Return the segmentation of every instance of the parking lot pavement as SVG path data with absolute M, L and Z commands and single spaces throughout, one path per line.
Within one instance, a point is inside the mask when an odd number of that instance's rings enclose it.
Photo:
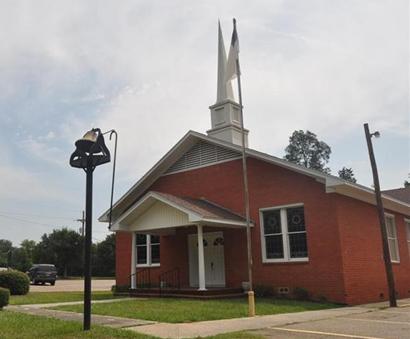
M 80 292 L 84 290 L 84 280 L 80 279 L 78 280 L 57 280 L 54 286 L 48 284 L 44 285 L 30 285 L 30 292 L 68 292 L 75 291 Z M 111 290 L 111 286 L 115 284 L 115 280 L 92 280 L 92 291 L 107 291 Z
M 380 339 L 401 338 L 406 339 L 410 338 L 410 303 L 397 308 L 375 309 L 370 308 L 368 313 L 354 314 L 315 321 L 306 322 L 276 327 L 271 327 L 253 332 L 268 338 L 330 338 L 335 337 L 373 339 Z

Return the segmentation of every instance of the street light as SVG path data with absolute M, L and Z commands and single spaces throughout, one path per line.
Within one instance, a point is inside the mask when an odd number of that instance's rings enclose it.
M 385 217 L 384 212 L 383 204 L 381 196 L 380 186 L 377 167 L 374 154 L 373 147 L 371 139 L 373 136 L 379 139 L 380 135 L 380 131 L 375 131 L 374 133 L 370 133 L 368 124 L 365 122 L 364 127 L 365 133 L 371 165 L 372 169 L 376 201 L 377 205 L 377 209 L 381 231 L 383 254 L 384 261 L 387 281 L 388 285 L 389 293 L 389 299 L 390 307 L 397 307 L 397 303 L 396 299 L 394 277 L 388 243 Z
M 109 150 L 105 144 L 104 135 L 99 128 L 94 128 L 86 133 L 83 137 L 75 142 L 76 149 L 72 154 L 70 158 L 70 166 L 77 168 L 82 168 L 86 173 L 86 204 L 85 229 L 84 284 L 84 307 L 83 330 L 89 330 L 91 322 L 91 256 L 92 234 L 92 200 L 93 178 L 93 170 L 98 166 L 110 162 L 111 158 Z M 113 130 L 106 133 L 110 133 L 110 140 L 113 133 L 116 136 L 115 145 L 116 150 L 117 138 L 117 133 Z M 112 209 L 112 201 L 111 203 L 111 211 Z

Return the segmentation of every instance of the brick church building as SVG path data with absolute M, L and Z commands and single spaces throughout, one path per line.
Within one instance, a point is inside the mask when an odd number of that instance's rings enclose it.
M 231 84 L 224 81 L 226 58 L 221 33 L 219 39 L 218 82 L 217 103 L 210 107 L 212 127 L 206 135 L 190 131 L 173 147 L 132 187 L 114 205 L 112 231 L 116 233 L 116 285 L 128 285 L 135 290 L 146 285 L 161 287 L 171 286 L 180 289 L 210 293 L 217 290 L 247 288 L 246 221 L 244 217 L 244 203 L 241 155 L 241 118 L 238 104 L 233 98 Z M 247 147 L 246 149 L 248 170 L 254 286 L 264 286 L 287 294 L 297 287 L 306 289 L 311 297 L 346 304 L 356 304 L 386 300 L 388 293 L 382 253 L 382 243 L 373 190 L 315 170 L 308 169 Z M 385 210 L 389 246 L 398 298 L 410 297 L 410 202 L 384 193 L 383 200 Z M 108 210 L 100 217 L 100 221 L 108 221 Z

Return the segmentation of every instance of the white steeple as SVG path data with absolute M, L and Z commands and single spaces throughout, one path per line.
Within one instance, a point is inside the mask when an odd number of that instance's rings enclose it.
M 217 98 L 217 102 L 220 102 L 228 98 L 234 100 L 232 85 L 231 81 L 226 81 L 226 74 L 227 58 L 224 43 L 222 32 L 219 20 L 218 21 L 218 67 Z
M 221 27 L 218 20 L 218 52 L 217 95 L 217 99 L 215 104 L 209 107 L 211 111 L 211 118 L 212 128 L 206 132 L 208 135 L 219 139 L 233 143 L 238 145 L 242 145 L 240 113 L 240 105 L 235 101 L 232 88 L 232 84 L 230 80 L 226 80 L 226 72 L 227 60 Z M 247 148 L 247 140 L 248 130 L 245 130 L 245 145 Z

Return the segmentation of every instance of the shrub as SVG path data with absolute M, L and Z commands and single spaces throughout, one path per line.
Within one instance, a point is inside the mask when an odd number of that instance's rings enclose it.
M 5 306 L 7 306 L 9 302 L 10 291 L 8 289 L 0 287 L 0 310 Z
M 268 286 L 264 285 L 256 285 L 254 288 L 254 292 L 256 297 L 270 297 L 275 295 L 275 293 L 273 287 Z
M 130 286 L 128 285 L 113 285 L 111 289 L 111 291 L 115 294 L 125 293 L 129 293 Z
M 322 303 L 327 303 L 328 301 L 328 300 L 325 296 L 321 295 L 320 294 L 317 298 L 318 301 Z
M 15 270 L 10 270 L 8 271 L 4 271 L 0 272 L 0 287 L 9 289 L 11 295 L 24 295 L 28 293 L 30 285 L 30 281 L 28 277 L 25 273 Z
M 307 289 L 299 287 L 295 287 L 297 288 L 294 288 L 293 293 L 294 298 L 298 300 L 309 300 L 309 293 Z

